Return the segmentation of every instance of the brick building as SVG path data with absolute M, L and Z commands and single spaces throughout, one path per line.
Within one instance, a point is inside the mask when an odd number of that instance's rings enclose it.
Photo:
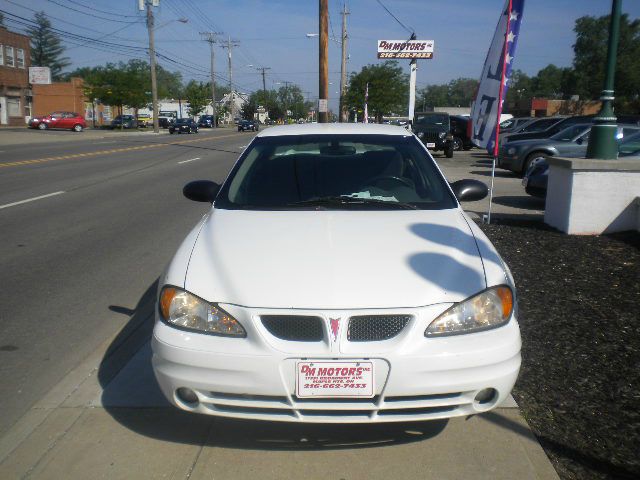
M 28 36 L 8 31 L 6 27 L 0 26 L 0 125 L 6 125 L 25 126 L 25 117 L 31 116 L 31 93 L 29 88 L 28 71 L 30 64 L 30 40 Z
M 49 114 L 54 111 L 67 111 L 85 115 L 85 102 L 83 86 L 83 80 L 80 78 L 71 78 L 70 82 L 56 82 L 49 84 L 35 84 L 32 86 L 33 94 L 33 115 L 36 116 Z

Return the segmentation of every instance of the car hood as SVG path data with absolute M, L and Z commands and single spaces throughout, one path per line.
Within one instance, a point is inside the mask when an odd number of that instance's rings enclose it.
M 185 277 L 185 288 L 208 301 L 266 308 L 345 309 L 410 307 L 460 301 L 486 288 L 483 265 L 475 239 L 461 210 L 325 211 L 251 211 L 214 209 L 203 225 L 194 246 Z

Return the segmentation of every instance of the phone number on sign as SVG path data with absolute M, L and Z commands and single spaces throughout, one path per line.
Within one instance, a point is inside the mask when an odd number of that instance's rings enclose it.
M 427 59 L 431 59 L 434 55 L 430 52 L 378 52 L 378 58 L 408 58 Z
M 308 383 L 303 385 L 304 388 L 317 389 L 345 388 L 350 389 L 355 389 L 366 388 L 368 384 L 330 384 L 326 383 L 324 384 Z

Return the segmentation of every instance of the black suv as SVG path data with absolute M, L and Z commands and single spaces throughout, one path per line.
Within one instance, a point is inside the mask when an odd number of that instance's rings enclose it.
M 238 131 L 248 131 L 246 130 L 254 131 L 258 131 L 258 123 L 253 120 L 247 120 L 245 119 L 238 122 Z
M 450 118 L 451 130 L 450 130 L 453 137 L 454 150 L 470 150 L 474 145 L 468 135 L 468 125 L 470 121 L 470 117 L 456 115 L 452 115 Z
M 198 121 L 198 126 L 200 127 L 207 128 L 211 128 L 214 126 L 213 123 L 213 115 L 201 115 Z
M 450 118 L 448 113 L 434 112 L 420 112 L 414 114 L 414 120 L 412 126 L 412 130 L 421 141 L 425 144 L 427 148 L 436 151 L 443 150 L 447 158 L 452 158 L 454 149 L 453 135 L 451 133 Z

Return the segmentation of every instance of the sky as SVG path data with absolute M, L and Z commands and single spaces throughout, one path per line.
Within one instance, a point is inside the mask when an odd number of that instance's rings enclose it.
M 160 64 L 172 71 L 180 71 L 185 79 L 207 81 L 210 63 L 210 46 L 201 39 L 200 31 L 220 32 L 215 50 L 215 68 L 220 84 L 228 80 L 228 51 L 220 47 L 229 37 L 239 45 L 232 48 L 233 82 L 239 91 L 250 92 L 262 89 L 262 76 L 255 67 L 267 67 L 266 88 L 278 88 L 286 82 L 296 83 L 310 100 L 318 99 L 318 38 L 308 38 L 306 34 L 318 32 L 318 0 L 160 0 L 160 6 L 153 9 L 156 17 L 156 43 Z M 408 30 L 415 31 L 418 39 L 435 40 L 434 59 L 418 61 L 417 85 L 440 84 L 461 77 L 479 78 L 486 54 L 505 0 L 380 0 L 400 22 L 388 14 L 377 0 L 348 0 L 348 72 L 356 72 L 366 65 L 381 62 L 375 57 L 378 39 L 408 39 Z M 66 52 L 72 63 L 70 68 L 99 65 L 109 62 L 126 61 L 133 57 L 145 58 L 148 39 L 144 14 L 137 9 L 138 0 L 0 0 L 0 9 L 31 20 L 35 11 L 45 11 L 55 28 L 94 39 L 138 47 L 126 53 L 110 47 L 91 48 L 82 40 L 65 40 Z M 585 15 L 600 16 L 610 13 L 611 0 L 526 0 L 523 20 L 514 67 L 532 76 L 549 63 L 568 67 L 573 60 L 574 24 L 576 19 Z M 329 107 L 336 110 L 339 95 L 341 15 L 343 0 L 328 0 L 330 19 L 329 35 L 339 40 L 329 42 Z M 622 9 L 633 19 L 640 17 L 640 0 L 624 0 Z M 19 31 L 24 27 L 14 24 L 6 14 L 5 23 L 11 30 Z M 188 19 L 187 23 L 178 22 L 177 18 Z M 402 63 L 408 73 L 408 60 Z

